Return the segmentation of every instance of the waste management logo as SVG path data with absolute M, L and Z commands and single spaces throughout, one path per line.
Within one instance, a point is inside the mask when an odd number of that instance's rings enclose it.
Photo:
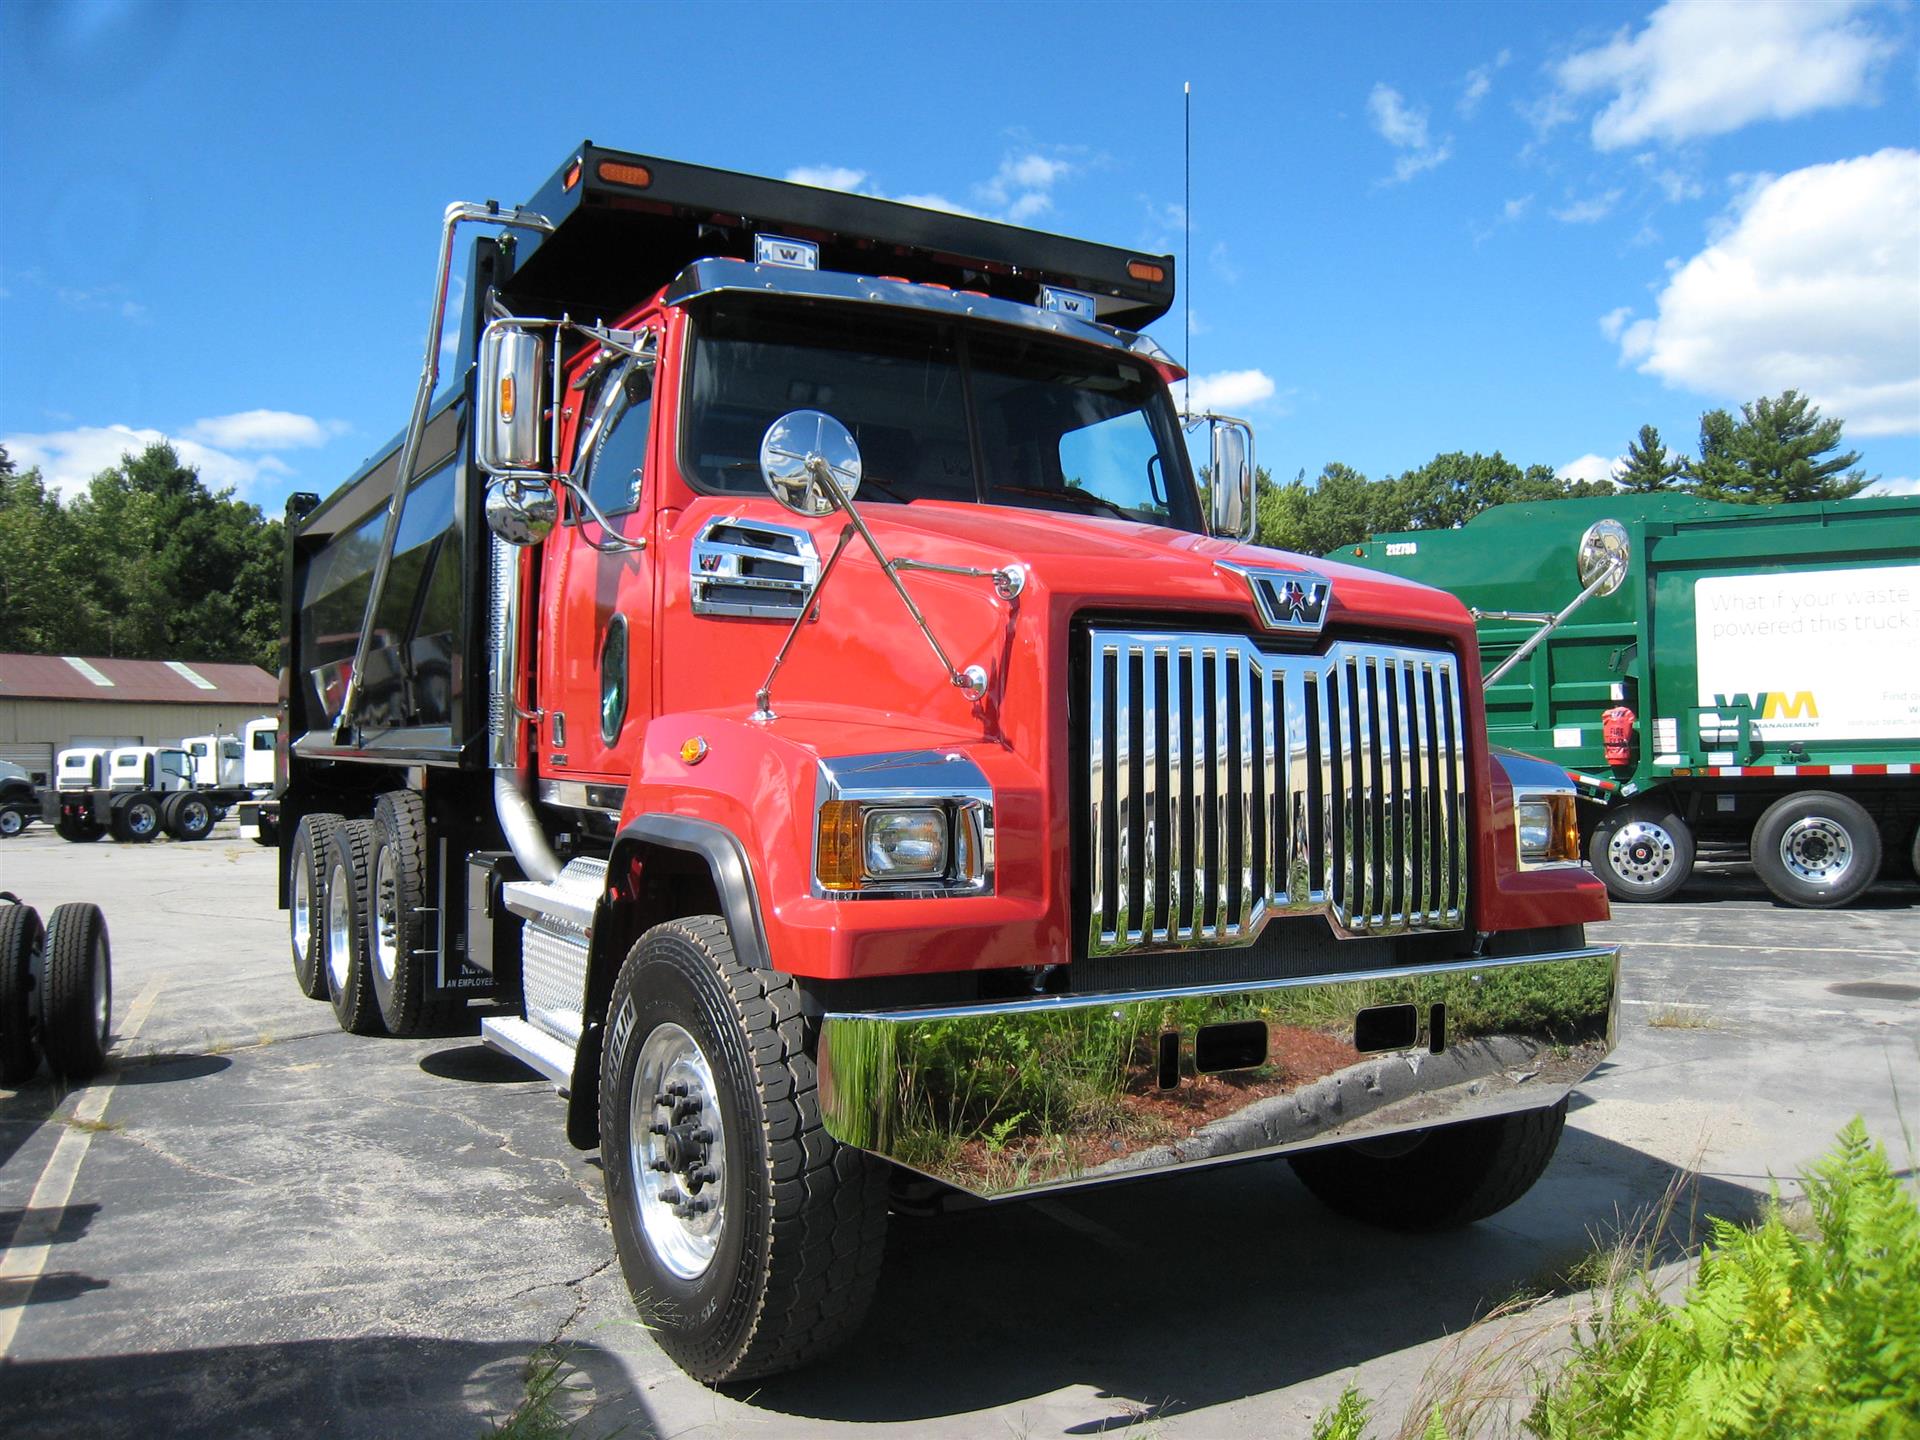
M 1764 720 L 1819 719 L 1818 705 L 1813 691 L 1802 691 L 1791 694 L 1780 692 L 1762 692 L 1752 695 L 1742 693 L 1713 695 L 1713 704 L 1721 710 L 1750 710 L 1756 718 Z

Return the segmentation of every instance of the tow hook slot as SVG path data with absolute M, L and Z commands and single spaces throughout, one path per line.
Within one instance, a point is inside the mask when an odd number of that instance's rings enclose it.
M 1194 1046 L 1195 1068 L 1198 1073 L 1209 1074 L 1256 1068 L 1268 1061 L 1269 1029 L 1264 1021 L 1250 1020 L 1201 1026 L 1196 1032 Z
M 1178 1084 L 1180 1076 L 1180 1056 L 1181 1038 L 1179 1030 L 1166 1030 L 1159 1035 L 1157 1050 L 1157 1085 L 1161 1090 L 1174 1089 Z
M 1418 1036 L 1419 1011 L 1412 1003 L 1370 1007 L 1360 1010 L 1356 1016 L 1354 1030 L 1354 1048 L 1363 1054 L 1412 1048 Z

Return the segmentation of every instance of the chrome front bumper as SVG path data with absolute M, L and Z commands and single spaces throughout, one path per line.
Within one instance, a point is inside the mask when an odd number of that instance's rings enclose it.
M 1556 1104 L 1614 1048 L 1618 1005 L 1618 946 L 1599 946 L 1535 955 L 1197 989 L 1053 997 L 981 1006 L 827 1014 L 819 1043 L 820 1100 L 826 1128 L 838 1139 L 981 1197 L 997 1198 L 1390 1134 Z

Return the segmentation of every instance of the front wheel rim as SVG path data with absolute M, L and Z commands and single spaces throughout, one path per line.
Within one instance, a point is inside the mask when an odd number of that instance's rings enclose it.
M 1779 856 L 1782 864 L 1790 874 L 1807 883 L 1822 886 L 1832 886 L 1838 883 L 1852 866 L 1854 850 L 1849 833 L 1839 824 L 1826 816 L 1811 816 L 1796 821 L 1785 830 L 1779 844 Z
M 661 1267 L 680 1280 L 696 1280 L 711 1267 L 724 1228 L 727 1196 L 724 1123 L 711 1065 L 691 1034 L 677 1024 L 663 1023 L 650 1033 L 637 1056 L 629 1103 L 629 1165 L 642 1235 Z
M 349 897 L 346 892 L 349 881 L 344 867 L 336 867 L 329 879 L 327 901 L 327 929 L 326 958 L 329 975 L 338 993 L 344 993 L 351 966 L 351 921 Z
M 18 834 L 24 827 L 24 823 L 19 813 L 11 809 L 0 810 L 0 835 L 13 836 Z
M 157 827 L 157 815 L 150 806 L 142 805 L 129 806 L 127 822 L 129 832 L 138 836 L 150 835 Z
M 1651 888 L 1666 879 L 1675 866 L 1677 850 L 1673 836 L 1663 827 L 1651 821 L 1637 820 L 1619 826 L 1609 838 L 1607 848 L 1608 862 L 1615 876 L 1628 886 L 1639 889 Z

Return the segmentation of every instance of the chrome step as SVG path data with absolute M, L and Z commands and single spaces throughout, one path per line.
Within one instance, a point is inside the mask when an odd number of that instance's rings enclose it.
M 605 887 L 606 862 L 598 859 L 573 859 L 552 882 L 512 881 L 501 888 L 506 906 L 526 920 L 521 933 L 523 999 L 526 1021 L 565 1047 L 569 1056 L 581 1038 L 591 929 L 595 907 Z
M 483 1043 L 520 1061 L 552 1081 L 561 1096 L 569 1093 L 574 1055 L 571 1047 L 521 1018 L 493 1016 L 482 1019 L 481 1036 Z

